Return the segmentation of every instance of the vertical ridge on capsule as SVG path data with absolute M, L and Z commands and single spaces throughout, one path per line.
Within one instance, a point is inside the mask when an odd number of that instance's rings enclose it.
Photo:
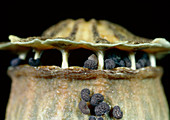
M 75 22 L 73 26 L 73 28 L 68 38 L 74 41 L 76 39 L 76 35 L 79 27 L 79 24 L 84 21 L 83 19 L 79 19 L 76 21 Z

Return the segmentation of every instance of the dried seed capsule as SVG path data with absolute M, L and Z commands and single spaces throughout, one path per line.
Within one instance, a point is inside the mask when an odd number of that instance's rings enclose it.
M 10 65 L 14 67 L 24 63 L 24 60 L 22 60 L 19 58 L 15 58 L 11 60 Z
M 113 109 L 113 112 L 112 113 L 114 118 L 119 119 L 121 119 L 123 116 L 123 112 L 121 111 L 119 106 L 115 106 Z
M 82 90 L 81 93 L 81 97 L 84 101 L 89 102 L 90 100 L 90 90 L 86 88 Z
M 101 117 L 98 117 L 97 120 L 105 120 Z
M 110 108 L 108 104 L 104 102 L 101 102 L 100 104 L 95 107 L 94 112 L 95 110 L 95 115 L 100 116 L 110 111 Z
M 85 101 L 81 100 L 83 101 L 80 101 L 79 106 L 80 111 L 84 114 L 90 114 L 90 108 L 89 110 L 88 106 Z
M 95 116 L 91 116 L 90 115 L 89 120 L 96 120 L 96 117 Z
M 32 58 L 30 58 L 28 62 L 30 64 L 28 65 L 35 66 L 39 66 L 40 64 L 40 58 L 39 58 L 35 60 Z
M 86 60 L 84 63 L 84 68 L 95 69 L 97 69 L 98 66 L 96 61 L 92 60 Z
M 99 93 L 95 94 L 93 94 L 93 97 L 92 95 L 90 103 L 92 106 L 96 106 L 97 105 L 104 100 L 104 96 Z
M 107 69 L 111 69 L 115 68 L 116 64 L 115 63 L 112 59 L 106 59 L 105 62 L 105 68 Z

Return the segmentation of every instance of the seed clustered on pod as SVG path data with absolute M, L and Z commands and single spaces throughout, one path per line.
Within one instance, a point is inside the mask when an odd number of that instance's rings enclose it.
M 112 70 L 113 68 L 122 67 L 126 67 L 131 68 L 132 64 L 127 52 L 115 49 L 111 49 L 111 50 L 106 51 L 104 55 L 104 69 L 108 70 Z M 29 64 L 31 66 L 36 67 L 44 65 L 49 65 L 45 63 L 44 62 L 44 58 L 40 58 L 42 57 L 40 55 L 39 58 L 37 58 L 29 57 L 28 60 L 17 58 L 13 58 L 15 59 L 11 60 L 11 66 L 15 67 L 16 66 L 24 64 Z M 144 52 L 139 52 L 139 51 L 135 53 L 135 57 L 136 61 L 135 62 L 136 69 L 139 69 L 144 67 L 151 66 L 151 63 L 148 54 Z M 95 54 L 91 54 L 84 62 L 82 66 L 79 67 L 82 67 L 87 68 L 91 70 L 97 70 L 99 65 L 97 56 Z M 56 63 L 57 65 L 59 64 L 57 63 Z
M 137 62 L 136 63 L 136 68 L 139 69 L 144 67 L 152 65 L 150 63 L 150 62 L 149 58 L 147 54 L 142 52 L 138 52 L 136 56 L 137 60 L 136 58 Z
M 111 50 L 106 53 L 105 65 L 105 69 L 112 69 L 118 67 L 131 67 L 131 62 L 129 58 L 127 53 L 123 51 L 117 50 Z
M 37 66 L 41 65 L 40 58 L 35 59 L 31 58 L 30 58 L 28 62 L 29 64 L 29 65 L 33 66 Z
M 91 70 L 97 69 L 98 65 L 97 57 L 93 54 L 92 55 L 91 54 L 85 62 L 84 61 L 84 66 L 82 67 L 86 68 L 93 69 Z
M 82 113 L 87 115 L 91 115 L 89 116 L 89 120 L 103 120 L 103 119 L 102 115 L 103 117 L 106 113 L 107 114 L 111 111 L 111 107 L 105 102 L 104 101 L 104 96 L 102 94 L 98 93 L 96 93 L 92 95 L 90 95 L 90 90 L 88 88 L 84 88 L 83 90 L 82 88 L 81 95 L 81 101 L 79 103 L 79 108 Z M 114 107 L 113 109 L 112 116 L 117 119 L 121 119 L 123 117 L 123 113 L 120 109 L 120 107 Z
M 25 64 L 25 61 L 19 58 L 15 58 L 11 60 L 10 65 L 14 67 L 20 65 Z
M 149 79 L 159 79 L 156 74 L 160 72 L 159 76 L 160 76 L 162 69 L 156 66 L 156 58 L 161 58 L 164 54 L 168 54 L 170 50 L 170 44 L 167 40 L 163 38 L 149 39 L 136 36 L 132 34 L 122 27 L 113 23 L 104 20 L 100 21 L 93 19 L 87 22 L 82 19 L 75 20 L 69 19 L 70 20 L 63 21 L 51 27 L 44 32 L 42 36 L 22 38 L 12 35 L 9 36 L 10 42 L 0 43 L 0 50 L 9 50 L 19 55 L 18 58 L 13 59 L 10 64 L 12 66 L 8 73 L 15 81 L 18 77 L 19 80 L 24 79 L 24 81 L 32 75 L 31 82 L 44 79 L 39 86 L 34 86 L 38 91 L 47 92 L 43 90 L 43 87 L 38 87 L 41 85 L 45 82 L 47 88 L 53 87 L 51 81 L 57 83 L 59 79 L 70 79 L 62 83 L 75 86 L 75 91 L 71 91 L 72 87 L 68 87 L 69 95 L 64 98 L 69 100 L 71 95 L 77 92 L 77 87 L 86 86 L 90 83 L 95 84 L 94 80 L 100 78 L 99 84 L 94 86 L 100 88 L 99 85 L 106 81 L 120 80 L 127 80 L 131 82 L 131 78 L 136 79 L 140 78 L 142 80 L 149 77 Z M 58 114 L 62 113 L 58 119 L 62 119 L 68 117 L 74 119 L 78 117 L 88 116 L 89 120 L 117 119 L 127 119 L 127 114 L 122 111 L 122 106 L 119 106 L 121 101 L 115 103 L 109 102 L 108 97 L 113 99 L 110 101 L 115 101 L 115 98 L 112 92 L 107 91 L 107 94 L 93 93 L 87 88 L 81 88 L 81 99 L 77 95 L 79 104 L 75 110 L 68 113 L 68 108 L 72 108 L 73 104 L 65 104 L 65 102 L 59 103 L 58 101 L 63 94 L 58 94 L 53 103 L 61 104 L 59 106 L 55 104 L 55 108 Z M 26 87 L 18 84 L 14 84 L 11 92 L 12 96 L 9 101 L 15 101 L 15 99 L 26 96 L 24 94 L 21 96 L 16 93 L 15 88 L 20 89 L 32 87 L 27 84 L 22 84 L 27 86 Z M 15 103 L 16 107 L 10 102 L 8 107 L 6 116 L 10 119 L 12 115 L 16 116 L 16 112 L 20 105 Z M 26 113 L 24 110 L 17 114 L 17 116 L 23 116 L 26 120 L 29 112 L 26 108 Z M 48 114 L 47 110 L 47 114 L 37 113 L 43 118 L 52 117 L 54 114 Z M 41 102 L 41 96 L 34 90 L 37 102 Z M 70 80 L 80 83 L 80 86 L 70 83 Z M 50 104 L 42 104 L 42 108 L 48 108 Z M 58 86 L 53 86 L 57 89 L 65 89 L 65 88 Z M 53 100 L 53 96 L 48 99 L 44 99 L 42 102 L 49 100 Z M 157 106 L 166 109 L 166 102 L 163 106 Z M 25 105 L 28 101 L 24 101 L 21 105 Z M 30 116 L 33 118 L 37 117 L 37 114 Z M 27 95 L 32 94 L 32 91 L 28 91 Z M 112 84 L 111 82 L 107 82 L 108 86 Z M 152 102 L 154 107 L 157 102 Z M 36 110 L 41 112 L 41 107 Z M 163 115 L 165 114 L 160 114 L 161 119 Z M 48 80 L 52 78 L 52 81 Z M 10 109 L 14 107 L 14 110 Z M 148 73 L 145 74 L 146 70 Z M 27 100 L 31 99 L 31 97 Z

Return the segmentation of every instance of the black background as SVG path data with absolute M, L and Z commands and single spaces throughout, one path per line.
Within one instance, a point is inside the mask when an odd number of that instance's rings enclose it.
M 62 20 L 69 18 L 77 19 L 78 18 L 84 18 L 88 20 L 92 18 L 99 19 L 104 19 L 119 24 L 123 26 L 133 33 L 140 36 L 153 39 L 157 37 L 163 37 L 170 41 L 170 17 L 169 19 L 170 12 L 169 5 L 168 1 L 163 0 L 159 1 L 153 0 L 144 1 L 144 0 L 140 1 L 136 0 L 137 1 L 126 2 L 122 0 L 118 1 L 113 0 L 108 1 L 104 0 L 100 1 L 57 1 L 53 2 L 49 0 L 45 2 L 41 1 L 22 0 L 10 0 L 12 1 L 7 0 L 6 3 L 2 4 L 1 11 L 1 37 L 0 41 L 8 41 L 8 35 L 12 34 L 21 37 L 35 36 L 39 36 L 45 29 L 54 24 Z M 10 60 L 13 56 L 11 54 L 4 52 L 0 52 L 0 77 L 2 92 L 0 96 L 1 103 L 0 107 L 1 109 L 0 113 L 2 120 L 4 117 L 5 111 L 9 95 L 11 82 L 10 78 L 6 74 L 7 67 L 9 64 Z M 163 66 L 165 71 L 162 82 L 167 96 L 168 101 L 170 101 L 170 96 L 168 92 L 168 87 L 170 86 L 170 82 L 168 82 L 168 78 L 170 81 L 170 76 L 169 72 L 170 66 L 170 54 L 162 60 L 157 63 Z

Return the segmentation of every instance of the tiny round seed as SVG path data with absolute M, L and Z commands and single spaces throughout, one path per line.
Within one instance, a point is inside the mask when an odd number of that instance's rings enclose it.
M 121 67 L 125 67 L 125 63 L 124 60 L 120 60 L 119 65 Z
M 95 93 L 97 94 L 93 94 L 93 97 L 92 95 L 90 103 L 92 106 L 96 106 L 97 105 L 104 100 L 104 96 L 99 93 Z
M 139 59 L 138 62 L 141 66 L 141 67 L 145 67 L 146 59 Z
M 96 115 L 98 116 L 102 116 L 104 114 L 110 111 L 110 108 L 108 104 L 104 102 L 101 102 L 100 104 L 96 106 L 94 110 Z
M 11 60 L 10 65 L 14 67 L 19 65 L 24 61 L 19 58 L 15 58 Z
M 84 114 L 90 114 L 90 108 L 89 110 L 88 106 L 85 101 L 81 100 L 83 101 L 80 101 L 79 106 L 80 111 Z
M 121 111 L 119 106 L 115 106 L 113 109 L 113 112 L 112 113 L 114 118 L 119 119 L 121 119 L 123 116 L 123 112 Z
M 138 69 L 142 68 L 141 64 L 140 63 L 136 63 L 136 69 Z
M 89 102 L 90 100 L 90 90 L 86 88 L 84 88 L 81 92 L 81 97 L 84 101 Z
M 97 120 L 105 120 L 101 117 L 98 117 Z
M 114 66 L 116 66 L 114 61 L 111 59 L 106 59 L 105 62 L 105 68 L 108 69 L 112 69 L 116 67 Z
M 98 65 L 96 64 L 98 63 L 93 60 L 86 60 L 84 63 L 84 68 L 93 69 L 97 69 Z
M 126 67 L 131 67 L 131 62 L 129 58 L 125 57 L 124 60 Z
M 28 60 L 29 65 L 34 66 L 39 66 L 40 64 L 40 58 L 39 58 L 35 60 L 33 58 L 29 58 L 29 62 Z
M 89 120 L 96 120 L 96 117 L 95 116 L 91 116 L 90 115 Z

